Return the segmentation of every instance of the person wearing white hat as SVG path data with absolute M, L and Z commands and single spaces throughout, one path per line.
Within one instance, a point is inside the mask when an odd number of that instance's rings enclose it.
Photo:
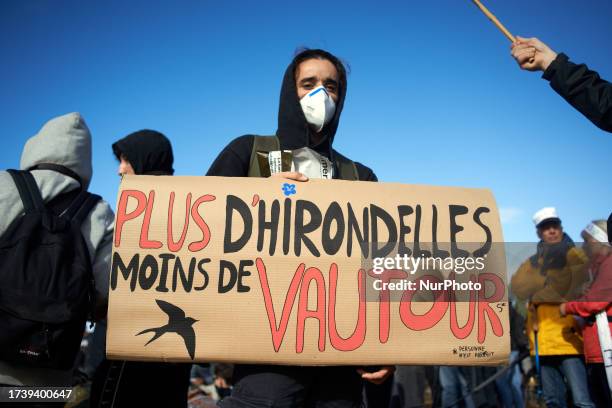
M 582 250 L 576 247 L 570 237 L 564 233 L 560 217 L 554 207 L 546 207 L 534 213 L 533 220 L 539 240 L 536 254 L 527 259 L 519 268 L 511 279 L 511 289 L 518 299 L 529 302 L 529 310 L 526 327 L 530 343 L 531 354 L 539 360 L 541 369 L 539 382 L 547 407 L 566 407 L 566 384 L 569 386 L 574 406 L 579 407 L 594 407 L 588 391 L 586 370 L 583 359 L 583 342 L 575 319 L 570 316 L 561 316 L 559 305 L 571 299 L 587 280 L 585 269 L 588 259 Z
M 533 221 L 535 226 L 538 227 L 543 223 L 549 221 L 554 221 L 560 223 L 561 221 L 558 215 L 557 211 L 555 207 L 544 207 L 536 212 L 533 216 Z
M 587 323 L 583 329 L 584 343 L 584 348 L 589 386 L 593 400 L 598 407 L 612 407 L 611 387 L 612 383 L 612 370 L 608 372 L 607 367 L 612 368 L 612 342 L 610 334 L 612 327 L 612 248 L 608 241 L 608 230 L 605 220 L 598 220 L 591 223 L 583 230 L 582 234 L 585 250 L 590 259 L 589 270 L 592 280 L 584 295 L 574 301 L 561 304 L 560 311 L 562 315 L 569 314 L 576 315 L 586 319 Z

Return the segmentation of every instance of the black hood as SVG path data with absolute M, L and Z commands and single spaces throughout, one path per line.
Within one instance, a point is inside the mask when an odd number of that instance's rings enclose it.
M 339 87 L 335 113 L 333 118 L 321 131 L 322 139 L 315 145 L 312 141 L 311 135 L 314 131 L 309 126 L 302 109 L 297 93 L 295 78 L 296 61 L 299 55 L 286 69 L 280 94 L 277 135 L 280 141 L 281 149 L 295 150 L 304 147 L 308 147 L 333 160 L 332 145 L 342 111 L 346 92 L 346 74 L 344 69 L 339 69 Z M 332 64 L 336 59 L 336 68 L 340 63 L 333 55 L 321 50 L 308 50 L 308 51 L 330 56 Z
M 167 137 L 161 133 L 153 130 L 141 130 L 130 134 L 112 145 L 113 151 L 118 160 L 123 155 L 129 161 L 137 175 L 171 175 L 174 173 L 173 164 L 173 153 L 171 144 Z

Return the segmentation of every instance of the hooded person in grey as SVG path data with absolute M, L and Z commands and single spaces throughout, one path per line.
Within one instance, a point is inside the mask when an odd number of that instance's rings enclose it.
M 20 168 L 26 170 L 43 163 L 62 165 L 78 175 L 82 179 L 83 189 L 87 189 L 92 177 L 92 155 L 91 134 L 84 120 L 79 113 L 70 113 L 48 121 L 37 134 L 27 141 L 21 156 Z M 105 314 L 108 297 L 108 287 L 114 218 L 114 214 L 107 202 L 100 200 L 90 212 L 83 222 L 81 230 L 90 254 L 96 290 L 95 309 L 99 317 Z M 19 366 L 0 361 L 0 384 L 61 386 L 70 385 L 72 370 L 65 371 Z M 22 201 L 12 178 L 8 172 L 0 170 L 0 237 L 4 233 L 12 222 L 24 213 Z M 32 174 L 46 203 L 61 195 L 68 193 L 80 188 L 79 182 L 71 177 L 52 170 L 31 170 Z

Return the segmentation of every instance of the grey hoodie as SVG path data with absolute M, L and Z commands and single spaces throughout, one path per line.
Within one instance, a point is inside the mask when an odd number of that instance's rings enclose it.
M 89 186 L 92 175 L 92 152 L 90 131 L 79 113 L 71 113 L 53 119 L 46 123 L 37 134 L 28 140 L 23 150 L 19 167 L 24 170 L 41 163 L 51 163 L 63 165 L 76 173 L 82 178 L 85 189 Z M 114 215 L 109 205 L 104 201 L 99 201 L 82 224 L 81 229 L 92 260 L 98 306 L 104 306 L 108 298 L 108 281 L 109 277 Z M 31 385 L 65 385 L 70 383 L 71 372 L 43 369 L 35 369 L 10 365 L 0 361 L 0 384 Z M 11 176 L 5 171 L 0 172 L 0 236 L 4 233 L 12 221 L 25 212 L 18 192 Z M 73 190 L 79 187 L 79 182 L 67 176 L 50 170 L 33 170 L 32 172 L 45 203 L 59 195 Z

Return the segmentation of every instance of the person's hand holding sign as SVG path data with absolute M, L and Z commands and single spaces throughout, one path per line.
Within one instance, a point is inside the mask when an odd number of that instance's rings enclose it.
M 393 374 L 395 370 L 395 366 L 386 366 L 375 372 L 368 372 L 363 369 L 358 369 L 357 371 L 361 376 L 361 378 L 375 384 L 379 385 L 383 383 L 387 380 L 389 376 Z
M 557 57 L 557 53 L 552 50 L 545 44 L 537 38 L 529 38 L 529 39 L 517 36 L 516 41 L 511 44 L 511 53 L 521 68 L 530 71 L 545 71 L 552 62 Z
M 301 173 L 297 172 L 278 172 L 280 173 L 275 173 L 270 176 L 275 177 L 280 177 L 285 178 L 290 180 L 303 182 L 308 181 L 308 177 Z

